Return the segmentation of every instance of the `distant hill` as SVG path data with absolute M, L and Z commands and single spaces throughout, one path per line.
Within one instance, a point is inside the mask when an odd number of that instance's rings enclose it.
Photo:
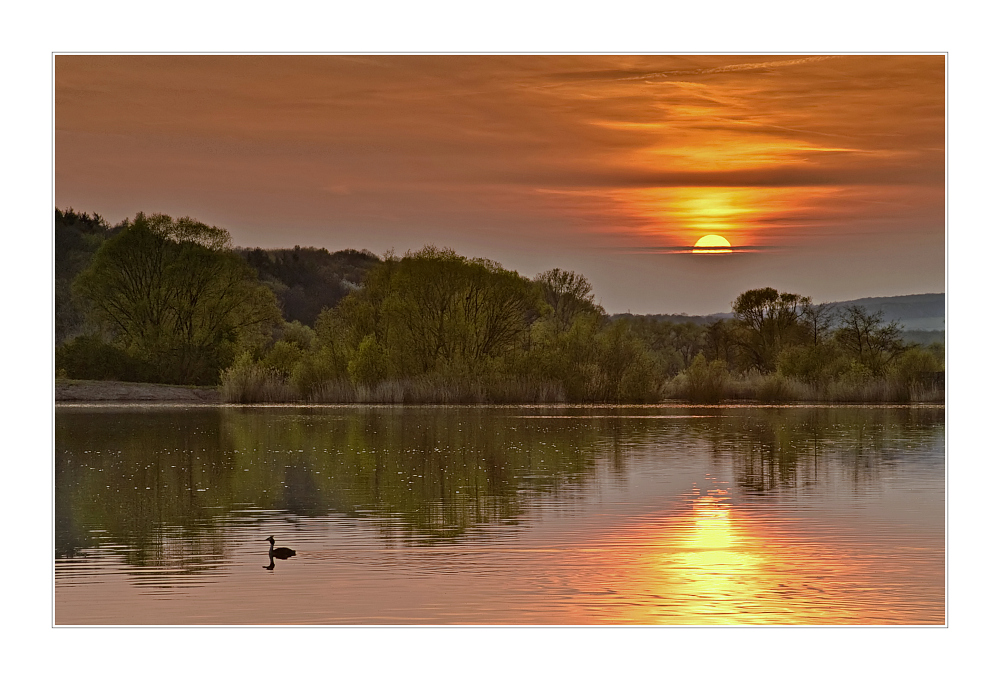
M 700 316 L 695 316 L 684 314 L 648 314 L 644 315 L 627 313 L 617 313 L 609 315 L 611 320 L 616 320 L 620 318 L 643 318 L 658 322 L 666 322 L 678 324 L 691 323 L 698 325 L 707 325 L 719 319 L 733 317 L 732 313 L 722 313 Z
M 898 321 L 905 331 L 945 331 L 945 293 L 923 294 L 885 297 L 871 297 L 830 303 L 835 313 L 853 305 L 862 306 L 868 313 L 883 311 L 885 322 Z M 669 315 L 648 315 L 669 320 L 687 320 L 699 323 L 710 323 L 716 319 L 733 317 L 731 311 L 703 316 Z
M 369 251 L 348 249 L 331 253 L 327 249 L 296 246 L 290 249 L 238 249 L 237 251 L 258 273 L 259 279 L 274 291 L 286 319 L 313 326 L 323 307 L 335 307 L 350 291 L 360 287 L 365 273 L 381 260 Z
M 863 298 L 855 300 L 833 303 L 833 307 L 838 310 L 853 305 L 861 306 L 870 312 L 883 311 L 885 321 L 898 321 L 905 331 L 945 331 L 945 293 L 940 293 L 884 297 Z
M 860 306 L 870 313 L 882 311 L 886 322 L 898 321 L 903 331 L 902 335 L 905 342 L 926 345 L 937 342 L 945 343 L 945 293 L 933 293 L 887 297 L 874 297 L 830 303 L 834 313 L 853 305 Z M 676 323 L 694 323 L 700 325 L 707 325 L 719 319 L 732 318 L 732 312 L 722 312 L 713 314 L 700 316 L 691 316 L 684 314 L 656 314 L 646 315 L 614 314 L 611 319 L 641 316 L 648 319 Z

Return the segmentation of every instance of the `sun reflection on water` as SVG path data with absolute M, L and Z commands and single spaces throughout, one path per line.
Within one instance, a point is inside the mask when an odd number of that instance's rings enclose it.
M 714 625 L 824 625 L 900 623 L 941 624 L 944 616 L 934 612 L 935 582 L 919 585 L 930 597 L 906 599 L 898 587 L 880 581 L 884 576 L 871 556 L 872 546 L 859 546 L 836 536 L 805 538 L 809 532 L 823 531 L 821 527 L 797 528 L 758 509 L 732 505 L 728 490 L 719 488 L 706 491 L 695 490 L 681 513 L 653 521 L 622 540 L 633 547 L 616 552 L 618 558 L 630 551 L 628 585 L 618 594 L 625 599 L 645 603 L 645 614 L 631 618 L 634 623 Z

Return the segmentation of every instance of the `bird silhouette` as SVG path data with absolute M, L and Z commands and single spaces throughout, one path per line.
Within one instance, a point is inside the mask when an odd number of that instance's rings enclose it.
M 274 545 L 275 541 L 273 535 L 268 537 L 266 540 L 270 542 L 269 555 L 270 559 L 277 558 L 283 560 L 295 555 L 295 551 L 286 547 L 281 547 L 275 548 Z

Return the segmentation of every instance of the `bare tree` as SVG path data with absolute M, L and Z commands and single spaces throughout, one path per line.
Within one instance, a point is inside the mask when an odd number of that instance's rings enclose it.
M 884 376 L 891 362 L 906 349 L 902 341 L 900 325 L 896 320 L 886 324 L 883 320 L 884 316 L 882 311 L 869 313 L 860 305 L 851 305 L 840 313 L 840 325 L 835 334 L 836 339 L 847 352 L 861 364 L 869 369 L 874 376 Z
M 802 306 L 802 320 L 810 329 L 812 336 L 813 345 L 817 345 L 824 340 L 829 332 L 834 320 L 834 316 L 833 303 L 825 303 L 814 305 L 807 299 Z

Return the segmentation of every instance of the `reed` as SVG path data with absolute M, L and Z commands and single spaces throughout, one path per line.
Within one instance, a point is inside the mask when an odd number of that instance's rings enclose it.
M 522 378 L 487 378 L 483 379 L 465 378 L 420 377 L 381 380 L 371 385 L 355 385 L 345 380 L 323 382 L 310 393 L 308 401 L 316 403 L 373 403 L 396 404 L 503 404 L 562 403 L 566 401 L 565 393 L 560 383 Z
M 890 378 L 880 378 L 864 382 L 856 382 L 845 380 L 832 382 L 826 389 L 825 400 L 832 402 L 876 403 L 910 403 L 911 397 L 909 386 L 902 381 Z
M 733 374 L 717 372 L 696 371 L 692 374 L 682 373 L 664 385 L 664 394 L 667 399 L 682 400 L 692 403 L 711 404 L 725 402 L 752 402 L 768 404 L 791 403 L 945 403 L 945 389 L 935 385 L 930 386 L 916 381 L 907 382 L 898 378 L 890 377 L 860 381 L 844 378 L 836 380 L 810 382 L 779 374 L 762 374 L 755 372 Z
M 222 376 L 221 395 L 224 402 L 231 403 L 290 403 L 298 400 L 298 391 L 286 381 L 278 371 L 252 363 L 238 362 L 223 372 Z
M 560 382 L 520 377 L 494 377 L 482 378 L 433 376 L 387 379 L 370 384 L 354 384 L 345 377 L 316 383 L 305 395 L 277 371 L 252 363 L 238 362 L 223 373 L 221 395 L 224 402 L 245 404 L 260 403 L 377 404 L 524 404 L 567 403 L 566 391 Z M 789 403 L 944 403 L 945 393 L 940 386 L 890 377 L 861 381 L 844 378 L 825 382 L 808 382 L 789 376 L 756 373 L 731 374 L 717 365 L 703 364 L 666 382 L 661 390 L 664 398 L 704 404 L 738 401 L 772 404 Z

